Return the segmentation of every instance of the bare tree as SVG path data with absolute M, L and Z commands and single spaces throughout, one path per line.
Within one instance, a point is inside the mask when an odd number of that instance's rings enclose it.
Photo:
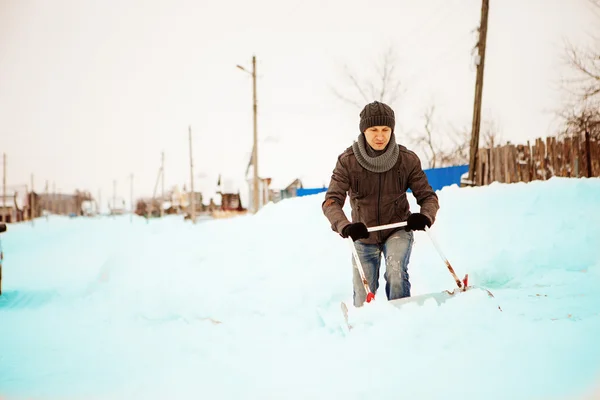
M 567 80 L 567 89 L 571 94 L 575 95 L 578 100 L 583 101 L 593 100 L 600 97 L 600 46 L 596 49 L 584 49 L 567 42 L 565 46 L 567 60 L 573 71 L 575 76 Z
M 589 47 L 579 47 L 565 41 L 565 59 L 573 74 L 571 78 L 566 80 L 563 84 L 563 90 L 570 96 L 566 96 L 563 108 L 558 110 L 556 114 L 562 122 L 562 127 L 558 137 L 575 136 L 587 133 L 591 137 L 600 139 L 600 38 L 595 38 L 594 45 Z M 587 0 L 593 7 L 600 20 L 600 0 Z
M 423 114 L 424 123 L 423 130 L 411 136 L 411 141 L 424 152 L 429 168 L 433 168 L 453 166 L 468 164 L 470 152 L 470 132 L 467 128 L 461 129 L 452 128 L 446 129 L 443 135 L 436 130 L 434 122 L 435 106 L 432 105 L 427 107 Z M 494 140 L 499 140 L 499 130 L 495 121 L 485 121 L 484 126 L 483 133 L 481 137 L 487 143 L 491 142 L 493 147 Z
M 586 102 L 589 100 L 597 100 L 600 96 L 600 37 L 593 37 L 593 44 L 590 46 L 577 46 L 565 39 L 564 61 L 573 73 L 572 77 L 566 79 L 563 83 L 563 89 L 568 93 L 575 97 L 576 101 Z M 600 21 L 600 0 L 588 0 L 588 3 L 593 7 L 592 9 Z
M 468 128 L 458 129 L 452 128 L 448 137 L 451 143 L 443 150 L 438 151 L 437 159 L 440 167 L 445 166 L 449 166 L 464 165 L 469 163 L 470 153 L 470 145 L 471 133 Z M 480 139 L 480 148 L 492 148 L 501 143 L 502 139 L 500 125 L 493 119 L 487 119 L 482 121 L 482 125 Z
M 564 122 L 564 130 L 560 132 L 559 137 L 573 137 L 587 134 L 592 138 L 600 140 L 600 107 L 598 103 L 589 101 L 578 105 L 577 106 L 567 107 L 560 113 L 560 115 Z
M 466 130 L 459 131 L 457 130 L 451 130 L 452 134 L 448 136 L 451 142 L 451 143 L 446 150 L 440 150 L 438 156 L 440 167 L 444 167 L 462 165 L 469 163 L 470 141 L 470 132 Z
M 397 63 L 394 48 L 390 46 L 382 55 L 381 59 L 375 66 L 375 78 L 361 79 L 345 65 L 345 71 L 352 94 L 344 94 L 339 89 L 332 88 L 333 93 L 341 100 L 354 106 L 361 108 L 366 104 L 376 100 L 390 105 L 396 102 L 399 98 L 402 92 L 402 83 L 398 76 L 397 67 Z
M 412 136 L 412 140 L 414 144 L 421 147 L 425 153 L 429 166 L 429 168 L 436 168 L 436 162 L 437 154 L 439 151 L 436 144 L 434 144 L 435 140 L 432 132 L 433 128 L 433 115 L 435 110 L 435 106 L 431 104 L 425 111 L 423 115 L 424 121 L 424 132 Z
M 481 132 L 482 134 L 480 138 L 480 146 L 483 146 L 483 148 L 492 148 L 501 143 L 502 139 L 499 124 L 493 119 L 489 119 L 482 122 L 483 126 Z

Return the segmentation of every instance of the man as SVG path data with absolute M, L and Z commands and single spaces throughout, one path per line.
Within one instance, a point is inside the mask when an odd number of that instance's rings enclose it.
M 391 300 L 410 296 L 408 265 L 414 239 L 413 230 L 423 230 L 433 224 L 439 207 L 438 198 L 429 183 L 417 155 L 395 141 L 395 113 L 388 105 L 376 101 L 366 105 L 360 114 L 360 133 L 357 140 L 338 157 L 322 207 L 323 212 L 331 224 L 331 228 L 344 238 L 352 237 L 372 294 L 377 292 L 382 252 L 385 258 L 386 270 L 385 274 L 387 299 Z M 366 293 L 356 265 L 353 259 L 353 285 L 354 307 L 361 307 L 366 299 Z M 405 228 L 368 232 L 367 228 L 394 223 L 408 221 Z M 411 214 L 406 192 L 410 188 L 420 207 L 420 212 Z M 347 218 L 343 210 L 347 194 L 350 198 L 352 224 Z

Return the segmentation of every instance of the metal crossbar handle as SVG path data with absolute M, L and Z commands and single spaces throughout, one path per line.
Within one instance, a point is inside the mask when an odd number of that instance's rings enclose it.
M 402 222 L 384 225 L 372 227 L 369 227 L 368 230 L 370 232 L 382 230 L 395 228 L 402 227 L 407 225 L 407 222 L 406 221 Z

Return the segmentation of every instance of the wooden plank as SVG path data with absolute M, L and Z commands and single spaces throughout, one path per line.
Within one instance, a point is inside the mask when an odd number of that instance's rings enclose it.
M 512 182 L 519 182 L 522 180 L 519 178 L 518 165 L 518 151 L 516 146 L 515 145 L 511 145 L 511 152 L 510 156 L 511 166 L 511 170 Z
M 555 141 L 555 147 L 557 162 L 557 176 L 563 177 L 565 176 L 564 163 L 563 149 L 563 145 L 562 141 Z
M 537 179 L 540 180 L 544 180 L 545 176 L 543 172 L 543 154 L 545 154 L 545 145 L 543 148 L 543 143 L 540 138 L 536 138 L 536 171 Z
M 545 143 L 541 138 L 537 140 L 539 140 L 540 152 L 539 157 L 541 174 L 543 180 L 547 180 L 547 175 L 546 154 L 546 148 Z
M 589 143 L 587 139 L 585 134 L 582 134 L 580 138 L 580 152 L 583 166 L 581 170 L 582 172 L 581 176 L 586 177 L 591 177 L 590 171 L 589 170 L 588 153 L 590 149 L 588 147 Z
M 490 169 L 489 178 L 489 182 L 487 183 L 491 184 L 495 179 L 495 147 L 491 147 L 489 151 L 489 163 Z
M 566 173 L 565 177 L 573 177 L 574 167 L 572 152 L 571 138 L 565 137 L 563 145 L 564 165 Z
M 539 158 L 540 148 L 539 139 L 535 139 L 535 150 L 533 156 L 533 166 L 534 170 L 533 172 L 536 180 L 540 180 L 541 179 L 541 175 L 539 173 L 540 167 L 539 162 Z
M 506 145 L 502 147 L 501 153 L 502 167 L 501 165 L 502 173 L 502 182 L 505 183 L 510 183 L 508 175 L 508 145 Z
M 498 155 L 497 146 L 492 149 L 491 155 L 492 153 L 492 159 L 493 167 L 492 171 L 491 182 L 495 182 L 498 181 L 497 177 Z
M 560 149 L 558 145 L 557 137 L 553 137 L 552 139 L 554 155 L 554 167 L 556 172 L 556 176 L 560 176 L 560 171 L 561 165 L 559 157 L 559 153 Z
M 487 164 L 486 155 L 486 149 L 481 149 L 480 152 L 480 156 L 481 160 L 480 167 L 477 172 L 478 172 L 477 181 L 478 181 L 478 185 L 481 186 L 485 185 L 485 175 L 487 167 L 486 164 Z
M 502 183 L 506 183 L 505 171 L 506 165 L 506 145 L 505 145 L 501 147 L 499 151 L 500 163 L 501 181 Z
M 590 161 L 591 177 L 595 177 L 595 165 L 596 161 L 595 156 L 595 143 L 594 139 L 590 136 L 589 143 Z
M 579 159 L 579 177 L 585 177 L 586 175 L 586 164 L 585 147 L 585 143 L 582 139 L 582 135 L 577 137 L 577 147 Z
M 490 183 L 490 149 L 484 149 L 483 152 L 483 158 L 484 162 L 481 175 L 482 183 L 484 185 L 489 185 Z
M 590 141 L 591 148 L 592 168 L 592 173 L 593 177 L 599 177 L 600 175 L 600 144 L 598 140 L 594 138 L 593 137 Z
M 486 155 L 487 163 L 487 171 L 485 175 L 486 183 L 486 185 L 488 185 L 493 182 L 492 181 L 492 172 L 494 169 L 494 167 L 492 163 L 492 151 L 493 149 L 489 148 L 491 149 L 487 149 Z
M 511 156 L 512 152 L 510 143 L 505 146 L 504 155 L 504 160 L 505 164 L 504 168 L 505 174 L 505 182 L 508 183 L 513 183 L 512 178 L 511 168 L 512 168 Z
M 536 180 L 537 179 L 537 175 L 535 172 L 535 155 L 536 153 L 535 144 L 531 144 L 531 151 L 529 159 L 529 173 L 532 181 Z
M 495 147 L 491 147 L 493 148 L 490 148 L 490 171 L 489 182 L 490 184 L 494 182 L 495 180 L 496 161 L 496 157 L 495 156 L 496 152 Z
M 600 177 L 600 141 L 596 139 L 591 139 L 590 143 L 591 147 L 592 168 L 592 173 L 593 177 Z
M 528 139 L 527 144 L 525 150 L 525 159 L 526 163 L 524 166 L 525 170 L 526 182 L 530 182 L 533 180 L 531 170 L 531 166 L 532 162 L 531 157 L 532 151 L 530 143 Z
M 524 157 L 524 146 L 522 145 L 517 145 L 516 150 L 516 178 L 517 182 L 524 181 L 523 176 L 523 171 L 522 164 Z
M 505 169 L 505 181 L 508 183 L 513 183 L 512 172 L 512 168 L 514 164 L 512 157 L 512 145 L 508 144 L 507 144 L 505 152 L 505 160 L 506 164 Z
M 560 166 L 558 156 L 557 138 L 556 137 L 552 137 L 553 155 L 553 168 L 555 172 L 555 176 L 560 176 Z
M 548 171 L 546 175 L 550 177 L 554 175 L 552 159 L 552 150 L 551 137 L 546 137 L 545 143 L 546 151 L 546 155 L 545 159 L 546 161 L 546 166 Z
M 482 172 L 483 174 L 485 160 L 484 159 L 485 149 L 479 149 L 478 152 L 478 159 L 476 168 L 475 181 L 475 185 L 478 186 L 482 186 L 483 181 Z
M 572 153 L 573 161 L 573 172 L 572 177 L 580 178 L 581 174 L 581 160 L 579 148 L 579 139 L 578 137 L 574 137 L 571 142 L 572 150 L 571 155 Z
M 499 145 L 495 150 L 495 181 L 500 182 L 502 182 L 502 149 Z
M 557 176 L 558 174 L 556 159 L 555 137 L 547 137 L 546 140 L 547 149 L 548 163 L 548 168 L 551 176 Z

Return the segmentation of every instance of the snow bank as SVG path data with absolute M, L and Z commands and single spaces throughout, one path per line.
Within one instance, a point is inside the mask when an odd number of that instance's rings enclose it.
M 148 222 L 138 218 L 63 219 L 55 216 L 31 225 L 11 226 L 2 239 L 6 256 L 0 305 L 0 396 L 36 398 L 81 396 L 94 398 L 137 397 L 283 398 L 290 399 L 323 398 L 480 398 L 493 399 L 570 398 L 589 389 L 600 374 L 600 346 L 596 343 L 600 325 L 600 180 L 554 178 L 549 181 L 507 185 L 494 184 L 484 188 L 446 188 L 438 192 L 441 208 L 432 231 L 459 276 L 469 273 L 470 283 L 489 288 L 496 297 L 491 300 L 477 292 L 455 298 L 439 307 L 433 302 L 396 309 L 384 301 L 385 293 L 378 293 L 376 301 L 353 313 L 357 325 L 349 334 L 338 327 L 341 300 L 351 304 L 351 254 L 348 244 L 332 231 L 320 209 L 324 194 L 285 200 L 251 216 L 192 224 L 176 216 Z M 414 295 L 454 288 L 454 282 L 425 232 L 417 232 L 409 269 Z M 412 210 L 419 210 L 411 196 Z

